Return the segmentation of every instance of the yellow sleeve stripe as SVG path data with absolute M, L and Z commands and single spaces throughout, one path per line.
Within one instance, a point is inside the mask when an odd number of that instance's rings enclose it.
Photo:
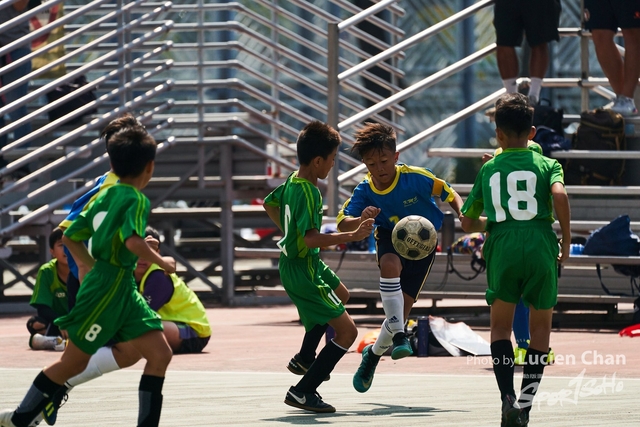
M 439 179 L 434 179 L 434 181 L 432 191 L 432 196 L 440 196 L 442 193 L 445 183 L 445 182 Z
M 443 179 L 437 178 L 434 174 L 427 170 L 419 167 L 413 166 L 403 165 L 407 172 L 413 173 L 417 173 L 425 176 L 433 180 L 432 196 L 436 196 L 440 197 L 444 190 L 448 195 L 445 201 L 449 202 L 453 200 L 455 196 L 455 192 Z
M 344 214 L 344 211 L 346 207 L 347 207 L 351 200 L 351 198 L 350 198 L 346 200 L 342 207 L 342 208 L 338 213 L 337 217 L 336 218 L 336 224 L 340 224 L 341 221 L 348 217 L 352 217 L 353 216 L 348 216 Z

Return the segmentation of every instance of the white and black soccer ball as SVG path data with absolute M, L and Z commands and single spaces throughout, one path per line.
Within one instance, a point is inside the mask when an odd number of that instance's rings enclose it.
M 435 250 L 437 243 L 437 233 L 432 223 L 427 219 L 421 216 L 415 215 L 410 215 L 400 220 L 395 226 L 392 233 L 392 242 L 394 247 L 398 254 L 409 260 L 419 260 L 428 256 Z

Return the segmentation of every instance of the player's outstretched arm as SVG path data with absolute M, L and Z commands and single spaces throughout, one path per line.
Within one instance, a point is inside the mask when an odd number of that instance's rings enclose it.
M 559 182 L 557 182 L 552 185 L 551 190 L 556 216 L 560 225 L 562 234 L 562 247 L 561 252 L 558 257 L 558 262 L 562 262 L 569 257 L 571 240 L 570 219 L 571 215 L 569 202 L 564 185 Z
M 461 209 L 463 205 L 463 203 L 462 199 L 458 193 L 456 192 L 454 196 L 454 198 L 449 204 L 454 211 L 456 212 L 456 215 L 459 219 L 461 215 Z
M 153 251 L 145 241 L 145 240 L 136 234 L 134 234 L 125 240 L 125 245 L 127 249 L 139 257 L 156 264 L 167 273 L 170 274 L 175 272 L 175 266 L 166 261 L 157 253 Z
M 326 247 L 349 242 L 362 240 L 370 235 L 373 230 L 374 218 L 369 218 L 361 223 L 358 228 L 354 231 L 330 233 L 321 233 L 316 229 L 312 229 L 307 231 L 304 238 L 305 245 L 310 248 Z
M 371 218 L 375 218 L 380 213 L 381 209 L 373 206 L 369 206 L 364 209 L 359 217 L 345 217 L 337 226 L 340 231 L 345 232 L 353 231 L 357 230 L 362 223 L 364 221 Z

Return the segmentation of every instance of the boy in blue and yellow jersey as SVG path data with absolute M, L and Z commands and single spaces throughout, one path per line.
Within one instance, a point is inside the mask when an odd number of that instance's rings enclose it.
M 459 195 L 444 181 L 438 178 L 426 168 L 397 164 L 399 154 L 396 150 L 396 133 L 392 127 L 376 123 L 368 123 L 355 133 L 356 142 L 351 150 L 361 157 L 368 170 L 366 177 L 356 186 L 350 199 L 346 201 L 337 218 L 338 228 L 342 231 L 352 230 L 368 219 L 375 218 L 376 230 L 375 234 L 377 258 L 380 271 L 380 293 L 386 318 L 383 322 L 379 336 L 374 345 L 366 347 L 362 353 L 362 362 L 353 379 L 354 388 L 360 392 L 365 392 L 370 388 L 376 367 L 382 355 L 393 344 L 392 359 L 398 359 L 411 355 L 412 350 L 404 331 L 404 324 L 428 276 L 435 257 L 435 252 L 421 260 L 408 260 L 398 255 L 393 246 L 391 236 L 395 224 L 408 215 L 419 215 L 428 219 L 438 231 L 441 227 L 444 215 L 437 206 L 434 197 L 449 203 L 458 216 L 463 202 Z
M 67 217 L 61 222 L 59 226 L 63 231 L 67 229 L 76 217 L 86 210 L 102 191 L 107 189 L 117 183 L 119 179 L 117 175 L 111 169 L 109 172 L 99 177 L 93 187 L 86 193 L 74 201 Z M 108 148 L 109 138 L 116 133 L 126 128 L 133 129 L 147 133 L 144 127 L 132 114 L 128 113 L 111 121 L 102 131 L 99 138 L 103 140 Z M 70 311 L 75 304 L 76 296 L 79 290 L 78 267 L 72 255 L 66 247 L 64 249 L 68 261 L 70 274 L 67 278 L 68 302 L 68 307 Z
M 463 207 L 462 228 L 467 232 L 484 231 L 488 233 L 483 249 L 487 265 L 488 288 L 486 292 L 487 303 L 491 306 L 491 350 L 494 370 L 501 396 L 502 406 L 502 427 L 527 426 L 532 402 L 547 364 L 553 308 L 557 301 L 557 284 L 558 264 L 568 258 L 571 238 L 569 201 L 564 187 L 562 166 L 555 160 L 545 157 L 527 148 L 527 142 L 536 132 L 532 125 L 533 111 L 527 98 L 520 94 L 505 94 L 496 101 L 496 135 L 503 153 L 484 164 L 479 172 L 470 194 Z M 531 341 L 526 353 L 520 399 L 516 402 L 513 377 L 514 367 L 511 334 L 515 307 L 521 298 L 531 308 L 529 317 Z M 562 246 L 559 252 L 557 237 L 552 227 L 554 207 L 562 232 Z M 480 217 L 484 210 L 486 217 Z
M 150 248 L 143 238 L 151 202 L 139 191 L 147 185 L 152 176 L 157 143 L 145 130 L 126 128 L 109 137 L 108 152 L 113 170 L 120 178 L 120 182 L 100 194 L 87 210 L 81 213 L 64 233 L 63 242 L 69 249 L 78 263 L 81 286 L 76 304 L 70 312 L 55 321 L 56 325 L 68 333 L 68 344 L 60 360 L 47 367 L 37 376 L 22 402 L 15 411 L 0 412 L 0 427 L 28 427 L 57 393 L 65 389 L 64 382 L 84 371 L 93 354 L 112 338 L 122 341 L 130 341 L 147 361 L 140 381 L 138 427 L 158 427 L 162 405 L 162 389 L 165 373 L 173 354 L 162 332 L 162 324 L 158 315 L 152 311 L 137 290 L 133 274 L 138 257 L 151 260 L 171 274 L 175 269 Z M 91 241 L 88 250 L 84 241 Z
M 55 228 L 49 236 L 49 243 L 52 260 L 42 265 L 39 269 L 30 303 L 31 306 L 37 309 L 37 315 L 31 317 L 26 324 L 31 335 L 40 334 L 47 336 L 60 336 L 60 330 L 52 323 L 55 319 L 68 313 L 67 291 L 66 280 L 69 273 L 69 269 L 62 242 L 63 231 L 59 228 Z
M 307 332 L 328 323 L 336 332 L 335 337 L 327 343 L 299 382 L 288 391 L 285 397 L 285 404 L 313 412 L 335 412 L 335 408 L 324 402 L 316 391 L 356 339 L 357 331 L 355 324 L 345 309 L 335 290 L 344 287 L 340 280 L 319 257 L 319 248 L 363 239 L 372 232 L 373 219 L 365 220 L 354 232 L 324 234 L 320 232 L 323 210 L 322 197 L 317 186 L 317 180 L 326 178 L 333 165 L 341 139 L 337 131 L 322 122 L 314 121 L 303 128 L 297 139 L 297 152 L 300 168 L 289 176 L 287 180 L 266 197 L 263 205 L 268 215 L 284 234 L 277 244 L 280 249 L 279 270 L 283 286 L 297 308 L 301 321 Z

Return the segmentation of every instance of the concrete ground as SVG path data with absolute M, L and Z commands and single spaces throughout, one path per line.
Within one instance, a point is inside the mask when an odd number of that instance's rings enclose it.
M 411 357 L 396 361 L 383 356 L 371 389 L 365 394 L 356 393 L 350 380 L 362 357 L 352 349 L 337 366 L 329 381 L 318 388 L 323 398 L 337 408 L 336 414 L 315 415 L 289 407 L 282 402 L 287 389 L 299 380 L 284 368 L 290 357 L 297 352 L 304 332 L 293 306 L 246 308 L 209 308 L 208 313 L 213 329 L 213 337 L 203 354 L 174 356 L 165 381 L 162 426 L 270 426 L 315 424 L 349 426 L 499 426 L 499 397 L 489 357 Z M 553 331 L 551 341 L 559 361 L 547 369 L 531 415 L 530 426 L 639 426 L 640 418 L 637 403 L 640 392 L 640 341 L 620 337 L 613 331 Z M 140 362 L 131 368 L 109 374 L 73 390 L 58 419 L 58 426 L 114 426 L 135 425 L 137 410 L 137 386 L 144 362 Z M 27 345 L 26 314 L 5 314 L 0 317 L 0 408 L 12 408 L 18 404 L 38 371 L 59 357 L 61 353 L 30 350 Z M 375 327 L 370 318 L 356 318 L 360 338 Z M 516 389 L 520 384 L 521 368 L 516 368 Z M 483 338 L 488 339 L 487 329 L 475 329 Z

